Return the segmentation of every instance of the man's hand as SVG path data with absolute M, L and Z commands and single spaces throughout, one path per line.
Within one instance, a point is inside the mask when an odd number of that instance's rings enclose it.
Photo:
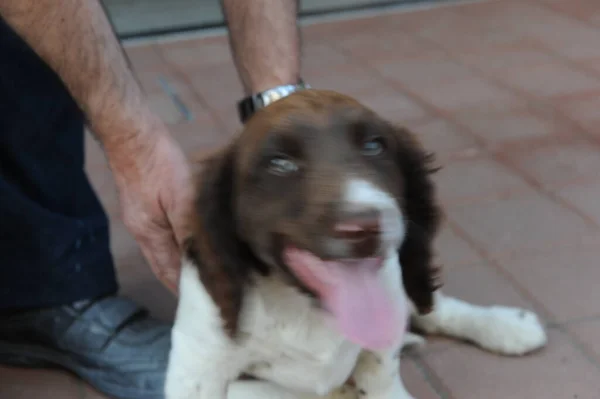
M 150 134 L 143 138 L 137 136 L 114 152 L 107 151 L 119 193 L 122 216 L 126 226 L 135 237 L 156 276 L 172 291 L 177 291 L 180 268 L 180 248 L 187 235 L 186 216 L 191 204 L 192 193 L 189 166 L 181 150 L 168 133 Z
M 151 111 L 138 84 L 135 79 L 99 0 L 0 0 L 0 15 L 60 77 L 87 117 L 91 129 L 102 144 L 117 183 L 125 223 L 138 241 L 154 272 L 170 288 L 175 290 L 179 273 L 179 246 L 185 235 L 184 217 L 190 196 L 189 173 L 186 160 L 161 121 Z

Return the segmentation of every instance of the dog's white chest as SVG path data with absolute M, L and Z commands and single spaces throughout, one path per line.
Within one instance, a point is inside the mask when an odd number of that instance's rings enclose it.
M 247 296 L 242 325 L 245 346 L 251 361 L 248 373 L 259 378 L 272 381 L 284 386 L 301 391 L 319 394 L 325 394 L 345 383 L 352 372 L 360 352 L 360 347 L 346 340 L 329 325 L 325 314 L 313 308 L 309 299 L 300 295 L 292 288 L 268 280 L 259 283 L 255 290 Z

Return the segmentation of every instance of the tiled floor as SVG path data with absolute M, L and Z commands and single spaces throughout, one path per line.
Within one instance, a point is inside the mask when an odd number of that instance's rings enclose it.
M 510 359 L 494 356 L 461 343 L 433 338 L 423 354 L 408 358 L 403 365 L 405 379 L 418 399 L 503 399 L 514 398 L 591 399 L 600 397 L 600 196 L 600 40 L 600 3 L 596 0 L 498 0 L 416 12 L 391 14 L 373 18 L 315 25 L 305 28 L 305 78 L 315 86 L 340 90 L 358 97 L 390 118 L 415 130 L 445 168 L 436 176 L 447 213 L 447 224 L 437 244 L 445 267 L 446 291 L 471 301 L 524 306 L 537 310 L 546 320 L 550 333 L 549 347 L 532 356 Z M 228 140 L 238 126 L 233 104 L 241 94 L 228 51 L 225 37 L 132 48 L 128 49 L 136 69 L 157 111 L 169 124 L 186 150 L 213 147 Z M 132 240 L 116 218 L 116 196 L 105 163 L 94 143 L 89 144 L 89 172 L 113 221 L 114 252 L 125 292 L 152 308 L 161 317 L 170 319 L 175 302 L 151 276 Z M 6 369 L 0 369 L 0 398 L 100 398 L 76 379 L 62 373 Z M 159 77 L 177 91 L 186 111 L 177 108 L 160 84 Z

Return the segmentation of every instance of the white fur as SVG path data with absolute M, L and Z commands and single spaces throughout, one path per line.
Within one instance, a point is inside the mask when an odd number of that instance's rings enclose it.
M 344 385 L 352 375 L 360 389 L 373 391 L 362 398 L 410 399 L 410 396 L 396 396 L 399 391 L 405 392 L 399 375 L 399 359 L 397 354 L 402 344 L 400 340 L 386 352 L 376 355 L 388 360 L 379 363 L 368 361 L 360 347 L 346 340 L 333 327 L 326 313 L 316 308 L 309 298 L 276 278 L 259 278 L 246 295 L 241 317 L 240 338 L 235 344 L 224 333 L 218 309 L 202 285 L 195 267 L 188 259 L 182 265 L 179 303 L 172 335 L 173 341 L 166 381 L 166 399 L 192 399 L 273 398 L 314 399 L 326 396 L 331 399 L 356 399 L 356 389 Z M 381 270 L 382 278 L 399 298 L 404 297 L 397 255 L 393 250 Z M 242 373 L 250 373 L 262 381 L 234 381 Z M 372 387 L 374 379 L 384 381 L 390 392 Z
M 229 340 L 224 331 L 219 310 L 200 281 L 197 269 L 189 261 L 183 260 L 180 281 L 180 294 L 174 327 L 172 331 L 172 345 L 165 385 L 166 397 L 172 399 L 191 399 L 226 398 L 225 393 L 230 382 L 238 377 L 239 373 L 245 366 L 244 359 L 239 356 L 239 349 Z
M 350 177 L 346 183 L 344 193 L 344 200 L 353 204 L 372 207 L 380 209 L 386 209 L 397 208 L 395 199 L 386 192 L 380 189 L 371 182 L 360 178 Z
M 404 238 L 405 232 L 405 227 L 402 215 L 395 199 L 388 193 L 382 190 L 369 181 L 359 178 L 351 177 L 346 181 L 343 200 L 344 198 L 346 208 L 357 210 L 366 209 L 377 209 L 380 213 L 380 221 L 382 228 L 382 245 L 397 248 Z
M 244 311 L 241 340 L 235 344 L 225 336 L 217 309 L 201 284 L 194 266 L 187 260 L 183 265 L 180 298 L 173 334 L 173 344 L 166 381 L 166 399 L 358 399 L 411 399 L 398 373 L 400 360 L 395 350 L 379 353 L 363 351 L 345 341 L 330 328 L 325 315 L 313 308 L 307 298 L 275 280 L 265 280 L 249 293 Z M 521 355 L 544 346 L 547 340 L 545 332 L 537 317 L 531 312 L 515 308 L 494 307 L 480 307 L 437 292 L 434 311 L 425 316 L 412 315 L 414 325 L 427 333 L 436 333 L 471 341 L 483 348 L 505 355 Z M 397 259 L 392 259 L 384 269 L 388 278 L 399 277 Z M 235 381 L 244 370 L 259 376 L 263 381 Z M 421 338 L 413 334 L 406 334 L 405 344 L 422 344 Z M 343 384 L 350 375 L 354 377 L 356 388 Z M 367 395 L 357 395 L 360 389 Z
M 484 307 L 468 303 L 459 299 L 446 296 L 439 290 L 435 295 L 435 308 L 433 312 L 427 315 L 416 315 L 413 308 L 412 322 L 415 327 L 429 334 L 438 334 L 472 342 L 478 346 L 489 351 L 504 355 L 522 355 L 543 347 L 547 342 L 547 336 L 544 328 L 536 314 L 523 309 L 500 306 Z
M 412 399 L 399 376 L 401 346 L 424 345 L 424 339 L 411 333 L 388 350 L 377 353 L 366 351 L 344 339 L 331 325 L 327 314 L 313 306 L 311 299 L 274 277 L 260 278 L 246 293 L 241 314 L 239 339 L 234 343 L 225 333 L 218 308 L 201 283 L 196 266 L 187 259 L 182 262 L 179 303 L 172 335 L 172 345 L 166 379 L 165 399 Z M 547 340 L 545 332 L 536 315 L 525 310 L 495 306 L 481 307 L 445 295 L 437 291 L 433 313 L 423 316 L 417 315 L 411 304 L 412 323 L 426 333 L 436 333 L 470 341 L 488 350 L 507 355 L 521 355 L 544 346 Z M 383 244 L 390 249 L 380 273 L 385 286 L 401 301 L 409 301 L 402 285 L 401 270 L 396 249 L 404 236 L 405 229 L 401 213 L 392 197 L 367 181 L 351 178 L 346 182 L 345 200 L 350 206 L 375 208 L 381 211 L 384 228 Z M 256 381 L 239 381 L 241 373 L 248 373 L 261 379 Z M 356 387 L 345 384 L 352 376 Z

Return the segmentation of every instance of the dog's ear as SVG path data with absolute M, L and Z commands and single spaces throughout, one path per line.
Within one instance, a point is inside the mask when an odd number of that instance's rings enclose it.
M 441 211 L 437 203 L 434 183 L 430 175 L 436 171 L 433 154 L 426 152 L 413 134 L 405 128 L 394 127 L 396 141 L 396 161 L 401 171 L 403 179 L 403 196 L 402 200 L 407 228 L 405 239 L 399 252 L 403 281 L 407 294 L 421 314 L 430 312 L 434 305 L 434 292 L 441 287 L 440 274 L 440 268 L 433 264 L 434 256 L 433 244 L 441 221 Z
M 235 168 L 234 164 L 235 148 L 230 146 L 214 154 L 200 162 L 197 180 L 196 196 L 193 209 L 193 233 L 186 245 L 186 254 L 198 268 L 201 281 L 220 310 L 225 330 L 234 339 L 238 329 L 239 314 L 242 308 L 244 292 L 251 280 L 252 272 L 256 270 L 262 273 L 266 273 L 265 267 L 253 254 L 248 246 L 240 240 L 236 232 L 236 218 L 234 202 L 235 188 Z

